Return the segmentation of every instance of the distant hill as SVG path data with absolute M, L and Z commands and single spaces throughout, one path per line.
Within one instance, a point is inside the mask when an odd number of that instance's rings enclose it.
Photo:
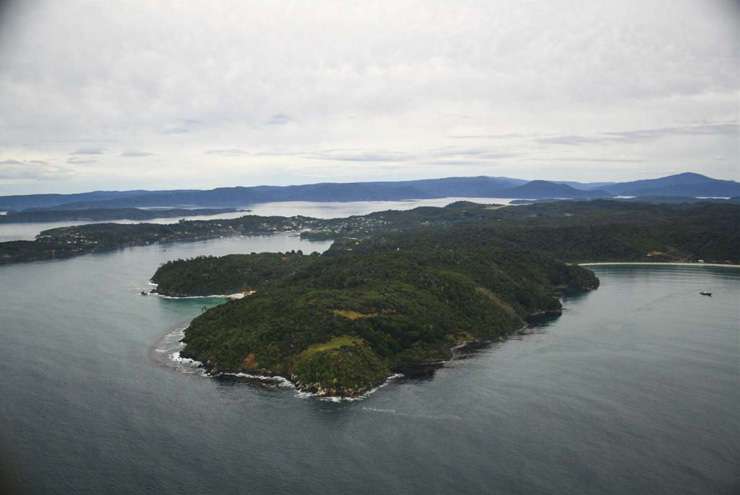
M 179 209 L 167 209 L 155 208 L 151 209 L 127 208 L 103 209 L 99 208 L 79 209 L 69 209 L 55 208 L 53 209 L 30 209 L 22 211 L 11 211 L 4 215 L 0 215 L 0 224 L 19 223 L 39 223 L 69 221 L 90 222 L 95 222 L 113 220 L 126 220 L 143 221 L 161 218 L 208 216 L 239 211 L 232 208 Z
M 614 195 L 636 196 L 652 196 L 695 197 L 701 196 L 708 197 L 731 197 L 740 195 L 740 183 L 734 181 L 714 179 L 700 174 L 687 172 L 675 175 L 654 179 L 619 183 L 607 186 L 603 189 Z
M 565 181 L 551 181 L 560 184 L 564 184 L 572 187 L 579 190 L 583 190 L 587 191 L 601 189 L 603 190 L 605 187 L 610 186 L 615 184 L 615 182 L 591 182 Z
M 94 202 L 103 201 L 121 198 L 130 198 L 149 193 L 144 190 L 131 190 L 129 191 L 98 191 L 70 194 L 41 194 L 0 196 L 0 210 L 20 210 L 34 208 L 50 208 L 66 204 L 77 202 Z
M 112 191 L 99 191 L 75 194 L 55 194 L 0 196 L 0 210 L 18 210 L 62 207 L 66 209 L 160 207 L 243 207 L 254 204 L 282 201 L 344 202 L 355 201 L 385 201 L 458 197 L 548 199 L 554 198 L 587 199 L 619 195 L 657 198 L 662 196 L 693 198 L 698 196 L 717 197 L 740 197 L 740 182 L 714 179 L 696 173 L 684 173 L 656 179 L 617 183 L 594 182 L 590 183 L 534 180 L 530 181 L 514 178 L 481 176 L 401 181 L 339 183 L 323 183 L 287 186 L 226 187 L 208 190 Z
M 504 193 L 513 198 L 534 199 L 572 198 L 584 198 L 605 197 L 610 195 L 602 190 L 593 190 L 589 191 L 577 189 L 566 184 L 552 182 L 540 180 L 535 180 L 519 186 L 509 189 Z
M 227 207 L 279 201 L 385 201 L 409 199 L 424 199 L 446 197 L 502 197 L 502 191 L 526 183 L 526 180 L 497 177 L 455 177 L 451 178 L 391 182 L 324 183 L 290 186 L 265 186 L 220 188 L 208 190 L 138 191 L 102 193 L 98 192 L 67 195 L 37 195 L 0 197 L 0 209 L 10 210 L 41 207 L 62 206 L 66 209 L 79 208 L 115 208 L 168 206 L 172 207 L 187 206 Z

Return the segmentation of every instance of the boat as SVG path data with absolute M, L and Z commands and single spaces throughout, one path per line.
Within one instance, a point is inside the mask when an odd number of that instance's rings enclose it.
M 147 296 L 149 294 L 144 290 L 143 290 L 139 293 L 143 296 Z
M 708 296 L 710 297 L 712 296 L 712 292 L 704 291 L 700 291 L 700 294 L 704 296 Z

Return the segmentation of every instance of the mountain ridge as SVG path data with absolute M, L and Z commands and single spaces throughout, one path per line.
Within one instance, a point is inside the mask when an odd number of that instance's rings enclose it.
M 614 183 L 595 182 L 591 183 L 518 179 L 514 178 L 480 176 L 394 181 L 354 182 L 345 183 L 329 182 L 283 186 L 268 185 L 223 187 L 207 190 L 191 189 L 157 190 L 99 191 L 70 194 L 47 194 L 0 196 L 0 210 L 22 210 L 34 208 L 63 208 L 68 209 L 155 207 L 230 207 L 281 201 L 345 202 L 354 201 L 386 201 L 451 197 L 469 197 L 547 199 L 559 198 L 582 199 L 616 196 L 683 197 L 740 197 L 740 183 L 730 180 L 714 179 L 691 171 L 658 178 Z

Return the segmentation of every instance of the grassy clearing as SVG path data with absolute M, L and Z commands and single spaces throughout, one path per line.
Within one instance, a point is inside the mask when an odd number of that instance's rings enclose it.
M 350 310 L 332 310 L 333 314 L 351 320 L 356 320 L 378 316 L 378 313 L 361 313 L 356 311 Z
M 300 354 L 304 357 L 308 357 L 314 354 L 331 350 L 338 349 L 342 347 L 360 345 L 364 343 L 363 339 L 357 337 L 342 335 L 333 338 L 327 342 L 311 345 Z
M 515 316 L 516 314 L 513 308 L 508 304 L 504 302 L 490 290 L 486 288 L 482 287 L 477 287 L 476 290 L 487 298 L 493 303 L 502 309 L 510 316 Z

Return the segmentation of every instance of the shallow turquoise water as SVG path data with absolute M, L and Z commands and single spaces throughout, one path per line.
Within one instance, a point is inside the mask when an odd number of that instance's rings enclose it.
M 175 372 L 151 359 L 152 347 L 164 333 L 201 312 L 202 300 L 175 301 L 137 295 L 160 262 L 201 254 L 293 249 L 324 250 L 327 243 L 309 243 L 289 235 L 134 248 L 67 260 L 0 267 L 0 452 L 21 493 L 352 493 L 510 493 L 514 494 L 563 493 L 738 493 L 740 447 L 740 269 L 699 267 L 597 267 L 603 286 L 596 292 L 567 300 L 564 316 L 548 325 L 453 362 L 426 380 L 397 380 L 363 401 L 340 404 L 296 397 L 296 392 Z M 715 292 L 711 298 L 698 295 L 704 288 Z

